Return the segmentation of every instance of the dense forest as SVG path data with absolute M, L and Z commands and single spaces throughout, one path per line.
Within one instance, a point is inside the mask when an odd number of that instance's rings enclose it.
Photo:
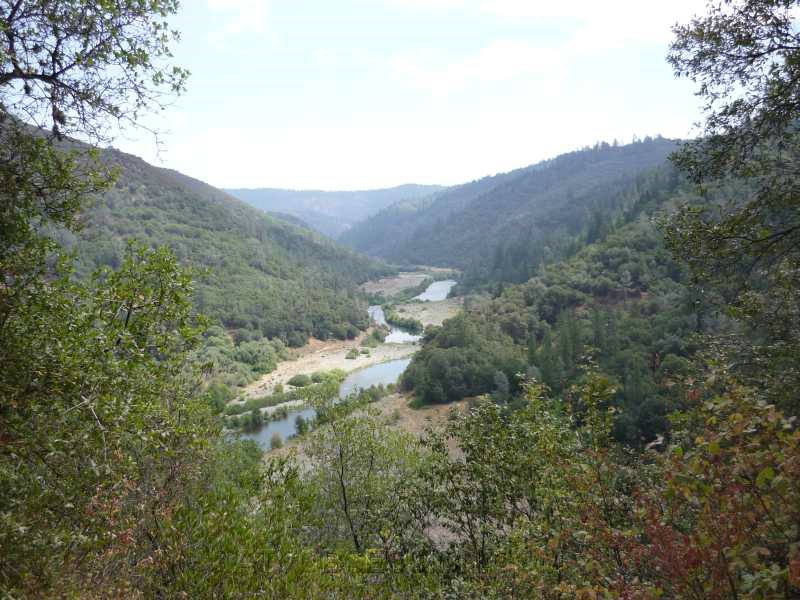
M 265 188 L 245 189 L 230 189 L 225 191 L 250 205 L 268 212 L 284 213 L 300 219 L 318 231 L 332 238 L 336 239 L 355 224 L 391 205 L 399 201 L 412 200 L 434 194 L 440 190 L 440 186 L 408 184 L 386 189 L 345 192 L 314 191 L 308 190 L 300 191 Z
M 264 214 L 212 187 L 176 172 L 154 167 L 135 157 L 116 151 L 106 151 L 101 159 L 119 170 L 114 187 L 101 195 L 83 215 L 84 227 L 78 235 L 62 234 L 62 243 L 77 252 L 79 274 L 88 275 L 98 267 L 118 268 L 128 251 L 127 240 L 135 240 L 148 246 L 166 245 L 171 248 L 180 263 L 197 269 L 194 300 L 198 310 L 214 318 L 241 339 L 264 337 L 281 340 L 290 346 L 302 346 L 312 334 L 320 339 L 352 337 L 368 325 L 365 308 L 355 292 L 357 284 L 390 272 L 389 267 L 339 247 L 320 235 Z
M 591 359 L 606 374 L 612 377 L 616 391 L 612 402 L 620 414 L 614 429 L 618 439 L 634 446 L 649 443 L 668 430 L 668 415 L 681 405 L 680 381 L 690 373 L 689 360 L 698 347 L 692 337 L 700 331 L 724 327 L 724 320 L 707 306 L 696 303 L 697 293 L 689 283 L 688 271 L 673 258 L 653 218 L 686 196 L 688 186 L 673 168 L 664 167 L 643 174 L 617 197 L 616 217 L 605 221 L 589 220 L 584 231 L 561 239 L 575 250 L 569 258 L 558 260 L 535 254 L 531 257 L 510 247 L 497 253 L 488 278 L 466 279 L 461 288 L 486 291 L 470 295 L 471 301 L 464 314 L 426 332 L 425 345 L 405 374 L 402 382 L 424 402 L 436 404 L 489 393 L 506 403 L 519 395 L 526 376 L 544 382 L 553 394 L 564 395 L 581 379 L 585 362 Z M 505 284 L 526 270 L 539 273 L 522 284 Z
M 340 241 L 360 251 L 402 264 L 424 264 L 462 268 L 476 274 L 492 268 L 497 254 L 513 246 L 513 252 L 525 254 L 520 260 L 535 269 L 534 257 L 550 251 L 552 260 L 569 252 L 569 242 L 593 220 L 613 221 L 625 200 L 624 196 L 639 174 L 647 169 L 665 164 L 667 155 L 677 147 L 674 141 L 661 138 L 647 139 L 636 143 L 625 145 L 603 143 L 519 170 L 486 178 L 440 192 L 435 197 L 399 203 L 364 221 L 344 234 Z M 513 274 L 518 282 L 527 280 L 531 274 L 526 271 Z
M 171 64 L 176 0 L 97 2 L 86 0 L 0 0 L 0 430 L 0 595 L 10 598 L 451 598 L 776 600 L 800 597 L 800 189 L 800 39 L 796 0 L 728 0 L 710 3 L 706 14 L 676 27 L 668 58 L 677 76 L 692 79 L 706 103 L 703 136 L 679 145 L 658 138 L 622 147 L 598 146 L 516 174 L 476 182 L 409 206 L 432 206 L 456 193 L 440 224 L 448 248 L 459 225 L 478 248 L 463 246 L 450 263 L 464 267 L 465 311 L 424 333 L 424 343 L 402 380 L 421 404 L 462 400 L 442 425 L 412 434 L 376 409 L 389 392 L 375 388 L 337 403 L 339 372 L 297 379 L 287 396 L 301 397 L 325 418 L 302 428 L 303 453 L 263 454 L 256 445 L 224 435 L 217 381 L 208 379 L 208 353 L 232 357 L 256 371 L 268 370 L 293 332 L 315 332 L 317 309 L 341 315 L 320 333 L 347 336 L 352 285 L 386 269 L 287 222 L 254 212 L 210 187 L 120 154 L 99 151 L 111 122 L 135 126 L 143 111 L 159 109 L 162 96 L 185 93 L 188 72 Z M 479 215 L 504 243 L 488 247 L 466 226 Z M 291 330 L 279 323 L 290 302 L 310 304 Z M 547 170 L 561 160 L 575 166 L 571 188 Z M 480 201 L 486 193 L 514 215 L 489 215 Z M 550 228 L 563 243 L 547 253 L 556 240 L 538 234 Z M 238 420 L 251 405 L 224 409 Z M 91 146 L 64 143 L 70 136 L 92 141 Z M 119 244 L 134 233 L 141 241 Z

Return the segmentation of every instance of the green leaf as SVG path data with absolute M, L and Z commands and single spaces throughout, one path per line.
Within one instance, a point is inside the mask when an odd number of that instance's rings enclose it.
M 756 485 L 761 488 L 765 487 L 774 479 L 775 475 L 774 469 L 770 466 L 767 466 L 759 472 L 756 481 Z

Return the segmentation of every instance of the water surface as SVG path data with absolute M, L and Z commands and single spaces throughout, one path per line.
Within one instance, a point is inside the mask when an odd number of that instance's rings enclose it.
M 339 399 L 343 399 L 350 394 L 374 385 L 396 383 L 410 362 L 410 357 L 378 364 L 353 372 L 345 379 L 340 388 Z M 307 420 L 313 419 L 316 415 L 314 408 L 291 409 L 286 418 L 269 422 L 258 431 L 240 434 L 240 439 L 252 439 L 265 449 L 269 449 L 272 437 L 276 432 L 284 441 L 297 434 L 296 419 L 300 416 Z M 388 324 L 382 307 L 377 305 L 368 307 L 369 316 L 377 325 L 390 327 L 390 331 L 384 342 L 397 344 L 414 343 L 420 340 L 422 336 L 411 334 L 401 329 Z M 426 302 L 442 301 L 446 299 L 456 282 L 452 280 L 433 282 L 422 294 L 414 299 Z
M 399 378 L 410 362 L 411 358 L 405 358 L 374 365 L 351 373 L 343 382 L 340 388 L 339 399 L 345 398 L 352 393 L 380 384 L 387 385 L 397 382 Z M 302 416 L 306 421 L 315 418 L 316 412 L 314 408 L 291 409 L 286 418 L 267 423 L 258 431 L 239 434 L 240 439 L 250 439 L 255 441 L 264 449 L 270 449 L 271 439 L 276 432 L 283 442 L 297 434 L 296 420 L 298 416 Z
M 446 300 L 452 288 L 456 285 L 456 281 L 450 280 L 433 282 L 423 293 L 413 299 L 425 302 L 436 302 Z
M 368 311 L 371 318 L 378 326 L 390 327 L 390 332 L 386 337 L 384 343 L 396 344 L 417 343 L 423 336 L 412 334 L 400 328 L 388 324 L 385 318 L 385 314 L 381 306 L 377 305 L 368 307 Z

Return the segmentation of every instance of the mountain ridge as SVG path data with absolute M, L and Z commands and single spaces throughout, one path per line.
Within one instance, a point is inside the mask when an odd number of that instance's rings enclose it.
M 334 239 L 338 237 L 352 226 L 389 205 L 402 200 L 421 198 L 446 188 L 437 185 L 403 184 L 395 187 L 349 191 L 297 190 L 266 187 L 262 188 L 227 188 L 223 191 L 254 207 L 265 211 L 286 213 L 302 220 L 318 231 Z
M 363 221 L 341 236 L 340 241 L 361 252 L 400 264 L 416 263 L 465 269 L 477 266 L 484 267 L 498 244 L 546 239 L 556 234 L 551 225 L 556 224 L 571 234 L 583 227 L 592 211 L 603 211 L 616 206 L 617 198 L 645 170 L 665 164 L 668 155 L 677 147 L 677 141 L 656 137 L 625 145 L 601 144 L 566 154 L 532 165 L 444 190 L 437 195 L 411 203 L 398 203 Z
M 295 346 L 301 345 L 312 335 L 320 338 L 352 336 L 368 325 L 365 309 L 354 290 L 359 283 L 392 271 L 387 266 L 342 247 L 324 236 L 281 217 L 264 213 L 222 190 L 175 170 L 151 165 L 142 159 L 115 149 L 102 151 L 101 160 L 119 168 L 119 177 L 115 185 L 83 213 L 85 228 L 77 235 L 61 232 L 62 243 L 77 253 L 78 274 L 86 275 L 100 266 L 118 267 L 130 239 L 151 246 L 168 245 L 182 263 L 211 270 L 209 274 L 197 279 L 195 301 L 198 309 L 216 319 L 240 338 L 258 337 L 277 338 Z

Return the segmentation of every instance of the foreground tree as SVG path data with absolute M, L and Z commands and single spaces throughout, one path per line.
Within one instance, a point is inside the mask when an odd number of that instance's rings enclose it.
M 107 138 L 118 124 L 135 122 L 141 111 L 158 108 L 163 95 L 181 90 L 187 73 L 164 64 L 174 37 L 164 20 L 177 9 L 177 1 L 4 0 L 0 2 L 0 302 L 0 532 L 0 590 L 13 596 L 48 595 L 57 582 L 59 594 L 81 593 L 99 584 L 107 595 L 123 595 L 140 580 L 137 565 L 161 563 L 164 525 L 203 464 L 211 424 L 193 392 L 194 381 L 185 359 L 198 338 L 199 324 L 190 306 L 191 282 L 169 251 L 131 247 L 118 271 L 101 270 L 88 282 L 74 282 L 68 261 L 49 237 L 57 228 L 78 229 L 81 210 L 92 195 L 110 187 L 114 177 L 93 152 L 63 137 L 72 133 L 94 143 Z
M 705 136 L 684 146 L 674 158 L 696 184 L 704 201 L 686 205 L 667 223 L 666 232 L 673 251 L 691 267 L 697 286 L 710 288 L 714 293 L 705 295 L 707 302 L 717 294 L 723 309 L 745 326 L 741 332 L 725 342 L 724 349 L 739 366 L 739 373 L 794 413 L 800 410 L 798 357 L 800 352 L 800 185 L 800 134 L 797 123 L 800 115 L 800 40 L 796 20 L 797 0 L 727 0 L 710 3 L 708 14 L 675 29 L 676 37 L 669 58 L 677 75 L 689 77 L 700 84 L 699 95 L 706 100 Z
M 675 29 L 676 37 L 669 59 L 679 76 L 688 76 L 701 85 L 698 94 L 706 100 L 705 136 L 684 146 L 674 158 L 697 185 L 702 201 L 684 205 L 667 223 L 666 234 L 675 254 L 690 265 L 698 288 L 706 288 L 705 301 L 716 298 L 717 306 L 734 318 L 734 333 L 712 339 L 708 349 L 710 373 L 705 383 L 708 399 L 682 416 L 673 451 L 661 460 L 665 484 L 642 494 L 642 512 L 656 586 L 650 590 L 673 597 L 733 598 L 789 598 L 800 593 L 800 562 L 796 507 L 798 503 L 798 431 L 793 418 L 786 418 L 773 402 L 795 415 L 800 411 L 800 187 L 800 134 L 797 125 L 800 114 L 800 38 L 796 22 L 797 0 L 727 0 L 709 3 L 708 14 Z
M 178 10 L 179 0 L 111 0 L 99 2 L 88 0 L 1 0 L 0 5 L 0 99 L 2 109 L 28 122 L 51 130 L 56 134 L 87 136 L 94 140 L 106 138 L 113 123 L 141 126 L 138 120 L 142 113 L 160 107 L 171 95 L 183 91 L 188 72 L 170 64 L 170 44 L 178 38 L 178 33 L 169 28 L 167 18 Z

